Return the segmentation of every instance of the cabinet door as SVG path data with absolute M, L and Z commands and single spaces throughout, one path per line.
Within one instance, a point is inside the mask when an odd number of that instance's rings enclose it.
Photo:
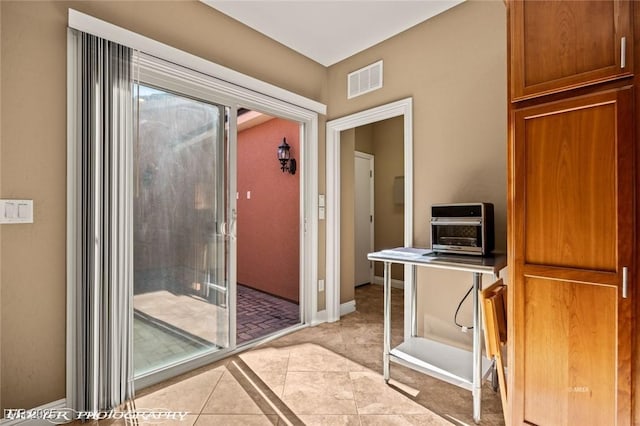
M 511 100 L 523 99 L 608 80 L 632 74 L 633 64 L 632 56 L 633 48 L 631 4 L 628 0 L 584 1 L 559 0 L 541 1 L 512 0 L 509 5 L 511 80 Z
M 512 330 L 514 375 L 511 390 L 513 424 L 558 425 L 626 425 L 630 423 L 631 303 L 629 297 L 623 297 L 623 278 L 633 279 L 632 259 L 634 235 L 632 88 L 624 88 L 513 111 L 511 190 L 510 264 L 513 269 Z

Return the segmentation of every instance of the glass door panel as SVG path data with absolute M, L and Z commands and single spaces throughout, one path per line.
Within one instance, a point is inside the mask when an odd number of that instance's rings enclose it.
M 134 218 L 134 364 L 136 376 L 145 375 L 205 354 L 229 347 L 229 325 L 228 252 L 228 195 L 226 174 L 227 138 L 225 132 L 225 107 L 139 84 L 135 86 L 136 126 L 133 200 Z

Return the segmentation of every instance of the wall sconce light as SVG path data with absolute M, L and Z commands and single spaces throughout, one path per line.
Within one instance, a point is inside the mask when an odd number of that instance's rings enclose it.
M 282 172 L 288 172 L 293 175 L 295 174 L 297 168 L 295 159 L 290 157 L 290 145 L 288 145 L 285 138 L 283 138 L 282 144 L 278 147 L 277 154 L 281 167 Z

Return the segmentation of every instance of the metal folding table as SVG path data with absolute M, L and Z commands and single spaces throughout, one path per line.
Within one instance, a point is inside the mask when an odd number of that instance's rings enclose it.
M 390 362 L 394 362 L 464 388 L 471 391 L 473 396 L 473 418 L 476 423 L 480 421 L 481 413 L 481 388 L 483 375 L 491 368 L 492 362 L 482 356 L 482 326 L 479 297 L 482 274 L 489 274 L 498 279 L 500 270 L 506 266 L 506 256 L 501 254 L 484 257 L 464 255 L 450 255 L 436 254 L 427 249 L 405 248 L 397 248 L 368 254 L 368 260 L 384 262 L 384 328 L 383 371 L 384 379 L 388 382 L 390 375 Z M 431 339 L 417 336 L 417 325 L 416 314 L 417 308 L 416 285 L 417 267 L 435 268 L 469 272 L 473 274 L 473 348 L 472 352 Z M 411 332 L 399 346 L 391 349 L 391 267 L 393 263 L 411 266 L 412 287 L 404 290 L 410 291 L 410 305 L 404 309 L 410 308 Z

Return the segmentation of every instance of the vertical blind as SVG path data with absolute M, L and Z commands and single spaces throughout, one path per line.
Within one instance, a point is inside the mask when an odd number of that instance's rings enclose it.
M 71 272 L 75 318 L 72 341 L 73 361 L 72 366 L 73 408 L 82 411 L 94 411 L 114 408 L 133 397 L 132 334 L 132 205 L 129 186 L 132 170 L 133 101 L 132 92 L 132 49 L 86 33 L 70 30 L 71 46 L 75 56 L 72 61 L 76 97 L 75 154 L 74 162 L 75 190 L 74 198 L 75 234 L 74 250 L 75 270 Z

